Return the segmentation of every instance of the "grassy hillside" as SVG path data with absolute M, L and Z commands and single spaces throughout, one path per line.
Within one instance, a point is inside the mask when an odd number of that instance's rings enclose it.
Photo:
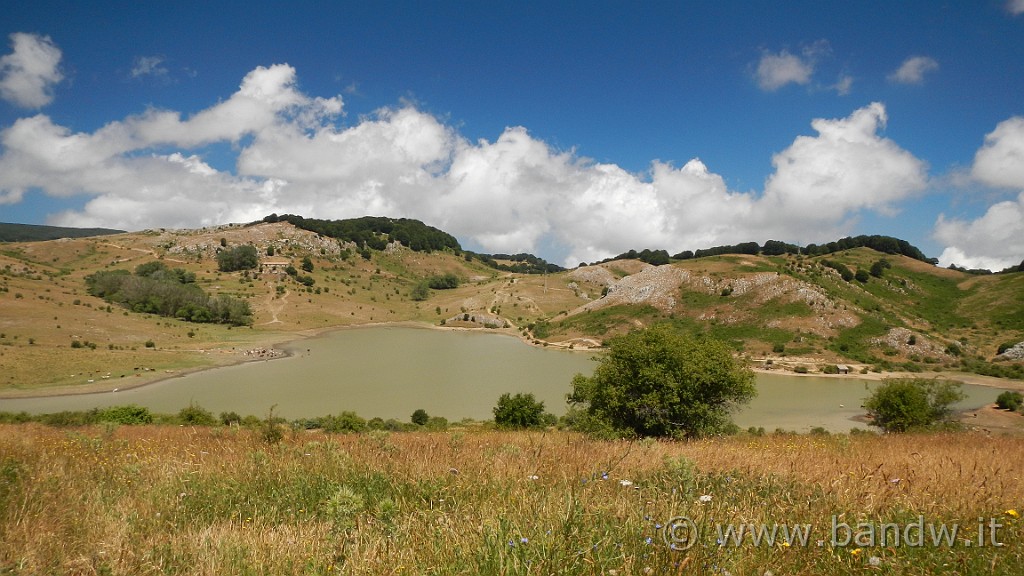
M 958 369 L 966 363 L 987 362 L 995 357 L 1000 343 L 1024 341 L 1024 273 L 977 276 L 938 267 L 903 256 L 886 255 L 865 247 L 818 257 L 725 255 L 625 271 L 622 260 L 574 270 L 565 274 L 593 292 L 607 289 L 608 295 L 541 325 L 544 334 L 551 339 L 571 339 L 585 335 L 602 338 L 653 322 L 668 322 L 688 331 L 703 331 L 732 342 L 737 350 L 752 357 L 815 364 L 846 362 L 879 369 L 921 370 Z M 859 279 L 843 280 L 837 267 L 846 267 L 852 274 L 863 271 Z M 887 264 L 876 277 L 868 272 L 879 260 Z
M 688 260 L 655 267 L 636 260 L 617 260 L 558 273 L 529 275 L 497 270 L 473 256 L 450 249 L 422 253 L 392 243 L 381 250 L 364 250 L 352 243 L 296 228 L 285 221 L 194 230 L 154 230 L 131 234 L 0 245 L 0 391 L 5 394 L 74 389 L 108 389 L 147 381 L 175 372 L 243 360 L 246 352 L 317 330 L 346 325 L 401 321 L 505 331 L 548 346 L 592 347 L 615 334 L 659 322 L 671 322 L 682 330 L 707 332 L 731 342 L 739 352 L 754 360 L 813 371 L 838 361 L 881 370 L 1008 370 L 1009 362 L 990 363 L 1000 345 L 1024 340 L 1024 273 L 974 276 L 862 247 L 817 257 L 728 255 Z M 136 313 L 88 295 L 85 278 L 98 270 L 127 270 L 154 260 L 191 272 L 204 292 L 245 298 L 254 310 L 253 326 L 233 328 Z M 249 244 L 255 246 L 263 263 L 260 270 L 227 273 L 217 271 L 217 250 Z M 838 263 L 855 272 L 869 269 L 883 257 L 890 266 L 865 282 L 841 279 Z M 452 274 L 460 280 L 457 288 L 428 290 L 424 299 L 417 299 L 416 287 L 432 278 Z M 285 264 L 299 270 L 294 277 L 282 271 Z M 300 268 L 305 258 L 313 265 L 310 273 Z
M 507 433 L 470 428 L 445 432 L 342 435 L 290 431 L 282 442 L 268 445 L 257 433 L 242 429 L 164 426 L 62 429 L 33 425 L 0 425 L 0 572 L 16 574 L 400 574 L 1019 574 L 1024 552 L 1019 514 L 1024 497 L 1020 459 L 1004 456 L 1024 450 L 1024 439 L 966 434 L 894 436 L 740 436 L 695 442 L 602 442 L 563 432 Z M 687 550 L 689 532 L 681 517 L 688 517 L 698 529 Z M 736 530 L 764 530 L 760 541 Z

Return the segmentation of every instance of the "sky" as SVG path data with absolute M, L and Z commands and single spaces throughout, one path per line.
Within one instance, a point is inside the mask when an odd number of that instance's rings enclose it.
M 0 13 L 0 221 L 116 229 L 189 228 L 258 220 L 272 213 L 331 219 L 369 215 L 416 218 L 451 233 L 469 250 L 506 253 L 530 252 L 569 267 L 645 247 L 678 252 L 740 242 L 778 240 L 806 245 L 858 234 L 883 234 L 907 240 L 944 265 L 1000 270 L 1024 261 L 1024 0 L 901 1 L 449 2 L 36 2 L 9 3 Z

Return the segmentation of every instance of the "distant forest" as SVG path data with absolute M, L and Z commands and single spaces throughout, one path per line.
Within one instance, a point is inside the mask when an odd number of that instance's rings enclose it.
M 550 263 L 539 257 L 527 253 L 511 254 L 482 254 L 466 251 L 465 255 L 467 260 L 475 258 L 492 268 L 499 270 L 524 274 L 536 274 L 553 273 L 564 271 L 563 267 Z M 512 264 L 507 264 L 498 260 L 512 262 Z
M 414 251 L 429 252 L 450 249 L 456 252 L 461 252 L 461 247 L 455 237 L 434 227 L 429 226 L 418 220 L 401 218 L 397 219 L 370 216 L 352 219 L 336 220 L 311 219 L 289 214 L 281 215 L 271 214 L 263 219 L 264 223 L 287 222 L 299 228 L 332 238 L 353 243 L 363 249 L 384 250 L 388 243 L 396 241 Z
M 384 250 L 388 243 L 396 241 L 414 251 L 426 252 L 450 250 L 458 254 L 463 254 L 467 261 L 475 259 L 495 269 L 526 274 L 554 273 L 565 269 L 530 254 L 486 254 L 464 251 L 455 237 L 445 232 L 414 219 L 378 217 L 366 217 L 338 220 L 321 220 L 286 214 L 282 215 L 272 214 L 261 220 L 268 223 L 287 222 L 299 228 L 329 237 L 356 244 L 364 257 L 369 258 L 369 250 Z M 510 261 L 514 264 L 508 264 L 498 261 Z
M 614 257 L 601 261 L 606 262 L 625 259 L 637 259 L 653 265 L 667 264 L 674 260 L 684 260 L 730 254 L 767 255 L 800 254 L 812 256 L 824 255 L 860 247 L 867 247 L 886 254 L 901 255 L 932 264 L 938 264 L 938 259 L 927 257 L 917 248 L 906 241 L 887 236 L 873 235 L 862 235 L 854 237 L 847 237 L 825 244 L 810 244 L 804 247 L 771 239 L 762 246 L 756 242 L 748 242 L 731 245 L 725 245 L 693 251 L 688 250 L 669 256 L 667 251 L 646 249 L 641 251 L 632 250 Z
M 53 240 L 63 238 L 74 238 L 109 235 L 125 233 L 121 230 L 98 228 L 76 228 L 26 224 L 6 223 L 0 223 L 0 242 L 28 242 Z

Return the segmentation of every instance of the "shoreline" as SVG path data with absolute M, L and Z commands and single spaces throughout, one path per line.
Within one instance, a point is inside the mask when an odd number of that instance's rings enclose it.
M 467 326 L 442 326 L 417 320 L 400 320 L 331 326 L 291 332 L 265 333 L 261 343 L 253 342 L 254 349 L 272 350 L 279 354 L 269 357 L 246 357 L 247 350 L 231 353 L 238 357 L 210 365 L 187 368 L 171 372 L 167 371 L 155 378 L 113 387 L 114 380 L 92 385 L 60 386 L 42 390 L 0 391 L 0 400 L 64 397 L 111 393 L 123 390 L 136 389 L 201 372 L 253 362 L 279 360 L 295 356 L 289 347 L 295 343 L 337 331 L 358 329 L 395 327 L 463 332 L 475 332 L 510 336 L 529 346 L 562 352 L 599 352 L 604 347 L 589 347 L 571 348 L 560 343 L 549 343 L 524 335 L 513 325 L 507 328 L 486 328 Z M 817 372 L 797 373 L 786 369 L 780 365 L 773 369 L 764 368 L 764 359 L 743 359 L 756 374 L 782 375 L 796 377 L 810 377 L 878 382 L 891 378 L 909 378 L 940 379 L 999 389 L 1024 391 L 1024 381 L 1003 379 L 975 374 L 954 372 L 912 373 L 906 372 L 827 374 Z M 217 352 L 224 353 L 226 349 L 214 348 L 202 352 L 209 354 Z

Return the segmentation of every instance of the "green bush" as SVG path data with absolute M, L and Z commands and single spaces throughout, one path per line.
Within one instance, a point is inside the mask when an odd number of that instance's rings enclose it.
M 196 403 L 190 403 L 189 406 L 180 410 L 177 416 L 179 421 L 184 424 L 200 426 L 212 426 L 217 424 L 217 420 L 212 413 L 204 409 Z
M 411 418 L 411 422 L 419 426 L 424 426 L 430 421 L 430 417 L 426 411 L 422 409 L 418 409 L 413 412 Z
M 423 301 L 430 297 L 430 288 L 427 282 L 419 282 L 413 289 L 410 294 L 410 298 L 415 301 Z
M 241 424 L 242 420 L 241 416 L 235 412 L 231 411 L 232 412 L 221 412 L 219 416 L 220 421 L 223 425 L 228 426 L 233 425 L 237 425 Z
M 873 420 L 872 425 L 879 427 L 888 432 L 903 432 L 925 429 L 947 422 L 952 414 L 951 406 L 965 397 L 958 382 L 907 378 L 885 379 L 882 385 L 875 389 L 864 405 Z
M 134 405 L 127 405 L 125 406 L 116 406 L 105 409 L 99 412 L 97 421 L 128 425 L 149 424 L 153 422 L 153 416 L 147 408 Z
M 427 281 L 429 288 L 438 290 L 449 289 L 453 289 L 459 287 L 459 278 L 454 274 L 448 273 L 443 275 L 437 275 L 430 277 Z
M 274 407 L 271 407 L 266 417 L 257 423 L 259 434 L 262 440 L 268 444 L 277 444 L 284 438 L 284 432 L 281 427 L 282 419 L 274 416 Z M 242 422 L 247 424 L 250 422 L 250 418 L 248 417 Z
M 319 419 L 322 428 L 325 432 L 334 433 L 343 433 L 362 432 L 368 429 L 366 420 L 358 416 L 355 412 L 349 411 L 344 411 L 335 416 L 331 415 Z
M 1020 392 L 1012 391 L 1004 391 L 997 397 L 996 404 L 1000 409 L 1012 411 L 1018 411 L 1024 403 L 1024 396 Z
M 99 419 L 99 411 L 95 409 L 88 411 L 66 411 L 41 415 L 36 418 L 38 421 L 46 425 L 59 427 L 64 426 L 82 426 L 96 423 Z
M 536 400 L 535 396 L 531 393 L 524 394 L 520 393 L 513 395 L 506 393 L 499 398 L 497 405 L 493 409 L 496 424 L 501 427 L 517 429 L 526 428 L 534 428 L 542 426 L 544 422 L 544 403 Z
M 259 259 L 256 248 L 251 245 L 244 245 L 233 248 L 223 249 L 217 253 L 218 269 L 223 272 L 231 272 L 240 270 L 253 269 L 257 268 L 259 264 Z
M 669 327 L 662 325 L 612 338 L 608 342 L 608 349 L 591 377 L 578 374 L 574 377 L 569 402 L 586 408 L 589 414 L 625 436 L 658 437 L 700 437 L 724 432 L 731 425 L 730 410 L 756 395 L 753 372 L 733 356 L 732 351 L 725 343 L 708 338 L 696 339 L 673 332 Z

